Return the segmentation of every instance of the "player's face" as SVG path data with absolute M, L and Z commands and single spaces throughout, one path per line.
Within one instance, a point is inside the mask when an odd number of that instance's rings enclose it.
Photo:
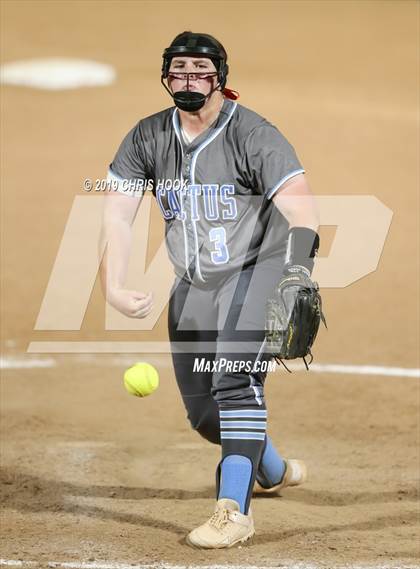
M 174 57 L 171 62 L 168 81 L 171 89 L 173 93 L 180 91 L 195 91 L 207 95 L 217 82 L 217 71 L 215 66 L 211 60 L 207 58 L 187 57 Z

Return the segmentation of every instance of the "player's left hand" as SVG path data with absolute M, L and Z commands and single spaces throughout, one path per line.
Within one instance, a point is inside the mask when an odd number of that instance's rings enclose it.
M 316 337 L 321 320 L 326 325 L 324 316 L 322 312 L 322 303 L 318 285 L 311 280 L 309 271 L 304 267 L 296 265 L 287 268 L 283 277 L 277 287 L 273 298 L 267 300 L 266 313 L 266 350 L 279 360 L 303 357 L 306 365 L 305 357 L 311 354 L 311 347 Z

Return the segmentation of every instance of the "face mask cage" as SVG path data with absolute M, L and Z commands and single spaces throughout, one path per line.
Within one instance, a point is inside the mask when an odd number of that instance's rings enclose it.
M 216 77 L 218 76 L 218 72 L 205 72 L 207 73 L 201 72 L 168 72 L 168 85 L 170 80 L 171 79 L 176 79 L 184 81 L 187 81 L 186 87 L 186 91 L 190 91 L 191 85 L 191 81 L 196 82 L 194 81 L 201 80 Z
M 187 83 L 190 79 L 195 80 L 202 80 L 213 77 L 218 76 L 218 72 L 168 72 L 168 79 L 187 80 Z

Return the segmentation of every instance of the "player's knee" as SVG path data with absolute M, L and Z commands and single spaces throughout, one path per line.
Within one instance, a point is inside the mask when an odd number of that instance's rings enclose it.
M 189 420 L 193 429 L 197 431 L 201 436 L 210 442 L 216 444 L 220 444 L 220 422 L 217 408 L 213 409 L 207 409 L 190 411 L 188 415 Z
M 262 385 L 249 386 L 245 388 L 239 388 L 234 390 L 230 390 L 214 388 L 212 392 L 214 399 L 220 408 L 227 408 L 247 406 L 255 406 L 258 408 L 265 404 L 264 389 Z

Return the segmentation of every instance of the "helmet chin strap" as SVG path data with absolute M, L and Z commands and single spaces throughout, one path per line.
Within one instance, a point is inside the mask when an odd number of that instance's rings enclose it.
M 220 82 L 206 95 L 198 92 L 192 91 L 179 91 L 172 93 L 168 87 L 164 82 L 163 77 L 161 77 L 161 82 L 164 87 L 169 94 L 173 99 L 176 106 L 180 109 L 187 112 L 195 112 L 199 110 L 203 107 L 207 100 L 220 86 Z

